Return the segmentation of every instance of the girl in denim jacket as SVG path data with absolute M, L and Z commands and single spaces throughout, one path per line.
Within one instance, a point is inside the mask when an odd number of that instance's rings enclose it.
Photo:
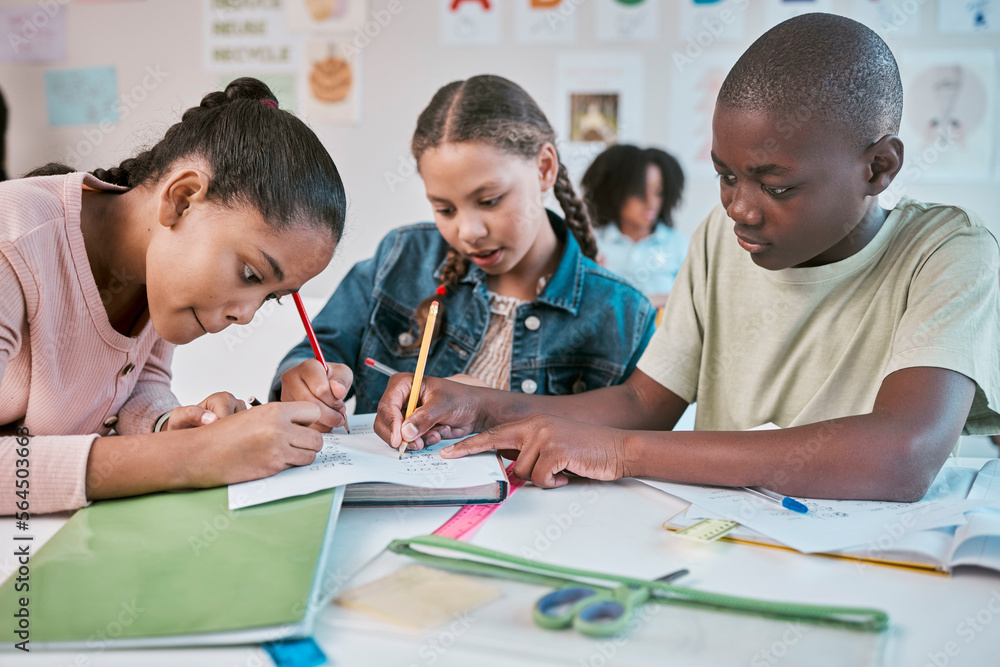
M 419 118 L 411 146 L 436 221 L 399 228 L 386 235 L 372 259 L 356 263 L 313 323 L 330 371 L 314 359 L 307 340 L 292 349 L 280 364 L 272 385 L 272 399 L 313 401 L 323 412 L 315 427 L 324 430 L 343 425 L 344 401 L 353 393 L 357 399 L 356 412 L 374 412 L 388 379 L 363 363 L 367 356 L 407 373 L 415 369 L 423 327 L 431 300 L 441 303 L 426 374 L 523 393 L 564 394 L 617 384 L 630 374 L 653 331 L 655 310 L 637 288 L 594 263 L 596 244 L 587 211 L 575 193 L 555 148 L 555 134 L 541 110 L 523 89 L 502 77 L 483 75 L 441 87 Z M 551 188 L 566 216 L 564 220 L 542 206 L 543 195 Z

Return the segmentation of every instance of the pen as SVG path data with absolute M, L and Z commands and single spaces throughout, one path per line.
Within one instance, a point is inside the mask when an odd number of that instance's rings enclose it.
M 326 372 L 329 373 L 329 368 L 324 358 L 316 336 L 304 307 L 300 296 L 298 292 L 294 292 L 292 295 L 305 330 L 316 359 L 322 364 Z M 349 434 L 350 430 L 348 425 L 346 413 L 342 413 L 345 431 Z
M 250 396 L 247 402 L 248 402 L 249 407 L 256 407 L 262 405 L 262 403 L 257 399 L 253 396 Z
M 420 388 L 428 355 L 439 305 L 437 301 L 433 301 L 430 306 L 428 315 L 424 326 L 424 330 L 416 368 L 412 384 L 406 413 L 404 419 L 409 418 L 415 409 L 418 401 Z M 404 439 L 400 444 L 398 452 L 400 460 L 408 444 Z
M 791 511 L 803 514 L 809 512 L 806 505 L 792 498 L 786 496 L 782 496 L 766 490 L 747 487 L 740 487 L 745 491 L 751 494 L 779 505 Z
M 395 375 L 399 372 L 369 357 L 364 360 L 366 365 L 383 374 L 389 376 Z

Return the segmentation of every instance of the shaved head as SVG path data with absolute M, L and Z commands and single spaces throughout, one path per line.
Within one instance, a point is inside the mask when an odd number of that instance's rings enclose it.
M 861 151 L 885 135 L 898 133 L 902 114 L 903 93 L 897 64 L 889 48 L 876 33 L 856 21 L 832 14 L 810 13 L 787 20 L 766 32 L 749 47 L 729 73 L 719 92 L 717 105 L 740 111 L 839 126 L 851 142 Z

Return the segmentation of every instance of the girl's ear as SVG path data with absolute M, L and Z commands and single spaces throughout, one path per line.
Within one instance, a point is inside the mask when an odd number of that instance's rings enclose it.
M 540 149 L 536 159 L 539 176 L 540 188 L 542 192 L 546 192 L 554 185 L 558 175 L 559 161 L 557 152 L 553 144 L 549 142 L 545 142 Z
M 868 181 L 868 195 L 875 196 L 886 190 L 891 184 L 903 165 L 904 149 L 902 141 L 895 135 L 885 135 L 868 148 L 863 158 L 866 164 Z
M 209 183 L 208 175 L 199 169 L 186 168 L 177 170 L 168 175 L 165 180 L 161 181 L 159 188 L 158 211 L 158 223 L 165 227 L 171 227 L 180 222 L 184 215 L 193 204 L 205 201 Z

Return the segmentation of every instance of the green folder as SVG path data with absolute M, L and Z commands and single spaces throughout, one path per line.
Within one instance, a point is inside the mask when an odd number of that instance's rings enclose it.
M 30 622 L 30 649 L 170 646 L 252 643 L 311 635 L 317 614 L 333 592 L 326 584 L 333 531 L 343 497 L 342 487 L 239 510 L 229 510 L 226 487 L 99 502 L 77 512 L 30 560 L 29 592 L 15 590 L 15 575 L 0 586 L 0 612 L 7 619 L 21 607 L 19 599 L 27 596 Z M 11 622 L 0 624 L 0 641 L 8 648 L 21 640 Z

